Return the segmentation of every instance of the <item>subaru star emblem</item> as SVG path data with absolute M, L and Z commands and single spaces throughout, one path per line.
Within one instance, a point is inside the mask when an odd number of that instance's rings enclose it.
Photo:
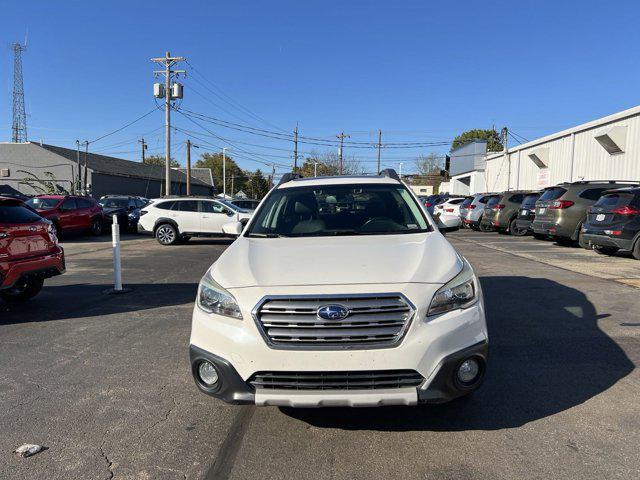
M 347 317 L 350 312 L 348 308 L 342 305 L 327 305 L 320 307 L 317 311 L 317 316 L 322 319 L 327 320 L 341 320 Z

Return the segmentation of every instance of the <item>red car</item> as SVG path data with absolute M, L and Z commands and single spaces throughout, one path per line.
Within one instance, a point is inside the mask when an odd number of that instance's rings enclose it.
M 59 245 L 52 223 L 48 220 L 44 219 L 18 199 L 5 197 L 0 197 L 0 298 L 10 302 L 18 302 L 28 300 L 37 294 L 42 288 L 44 279 L 64 273 L 65 269 L 64 254 L 62 249 Z
M 102 208 L 93 198 L 68 195 L 41 195 L 30 199 L 25 203 L 35 210 L 43 217 L 48 219 L 52 222 L 58 237 L 69 231 L 88 231 L 95 236 L 102 234 L 103 228 L 103 213 Z

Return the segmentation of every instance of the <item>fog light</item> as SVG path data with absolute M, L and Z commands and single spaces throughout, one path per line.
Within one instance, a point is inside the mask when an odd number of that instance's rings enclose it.
M 461 382 L 466 384 L 471 383 L 476 380 L 480 372 L 480 364 L 476 359 L 470 358 L 461 363 L 461 365 L 459 366 L 457 374 L 458 378 Z
M 216 369 L 213 364 L 207 361 L 202 361 L 198 367 L 198 374 L 202 382 L 206 385 L 210 387 L 214 386 L 218 381 L 219 377 Z

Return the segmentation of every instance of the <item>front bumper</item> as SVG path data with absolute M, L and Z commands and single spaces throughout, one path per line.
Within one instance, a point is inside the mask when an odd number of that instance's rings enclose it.
M 5 262 L 0 262 L 0 289 L 5 289 L 13 287 L 20 279 L 31 276 L 36 277 L 47 278 L 61 274 L 65 272 L 65 266 L 64 253 L 62 247 L 57 247 L 57 251 L 47 254 L 15 261 Z
M 249 309 L 242 308 L 244 321 L 210 314 L 194 307 L 190 352 L 193 375 L 201 391 L 230 403 L 242 403 L 301 407 L 322 406 L 348 406 L 411 405 L 424 402 L 441 403 L 463 395 L 480 386 L 481 380 L 468 387 L 456 384 L 453 374 L 462 361 L 471 356 L 479 358 L 482 365 L 486 365 L 488 340 L 481 291 L 479 301 L 467 309 L 448 312 L 425 320 L 429 301 L 440 285 L 405 284 L 400 291 L 410 299 L 424 298 L 423 303 L 416 305 L 416 312 L 401 342 L 395 346 L 387 348 L 352 348 L 336 350 L 298 349 L 283 350 L 267 345 Z M 380 370 L 411 370 L 420 374 L 424 379 L 418 387 L 357 390 L 292 390 L 254 389 L 249 381 L 257 372 L 362 372 Z M 265 293 L 272 295 L 285 294 L 291 295 L 312 293 L 308 287 L 287 287 L 285 291 L 270 291 L 254 288 L 234 289 L 233 294 L 240 305 L 256 305 Z M 198 381 L 197 368 L 201 360 L 208 360 L 217 367 L 221 381 L 215 389 L 208 388 Z M 389 293 L 381 288 L 380 292 L 371 292 L 371 286 L 359 286 L 363 292 L 353 291 L 353 286 L 338 285 L 330 287 L 336 291 L 324 293 Z
M 421 386 L 401 388 L 350 390 L 297 390 L 283 389 L 279 390 L 254 388 L 251 384 L 243 379 L 229 361 L 192 345 L 190 347 L 191 371 L 197 386 L 202 392 L 231 404 L 254 404 L 260 406 L 314 407 L 335 406 L 364 407 L 390 405 L 415 405 L 419 403 L 444 403 L 464 395 L 478 388 L 483 380 L 488 358 L 488 342 L 484 341 L 446 356 L 442 361 L 431 379 L 425 379 Z M 456 373 L 458 368 L 463 361 L 470 358 L 478 359 L 482 370 L 477 380 L 471 385 L 463 385 L 457 380 Z M 199 364 L 205 360 L 213 364 L 218 372 L 219 380 L 215 387 L 209 387 L 201 382 L 197 373 Z

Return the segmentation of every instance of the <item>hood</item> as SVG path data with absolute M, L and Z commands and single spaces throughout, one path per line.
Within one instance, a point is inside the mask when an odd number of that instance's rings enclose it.
M 273 286 L 416 283 L 427 283 L 444 284 L 461 271 L 462 263 L 455 250 L 439 232 L 430 232 L 418 234 L 367 236 L 288 238 L 254 238 L 240 237 L 225 251 L 211 269 L 212 276 L 223 288 L 236 288 L 256 286 L 269 287 Z

